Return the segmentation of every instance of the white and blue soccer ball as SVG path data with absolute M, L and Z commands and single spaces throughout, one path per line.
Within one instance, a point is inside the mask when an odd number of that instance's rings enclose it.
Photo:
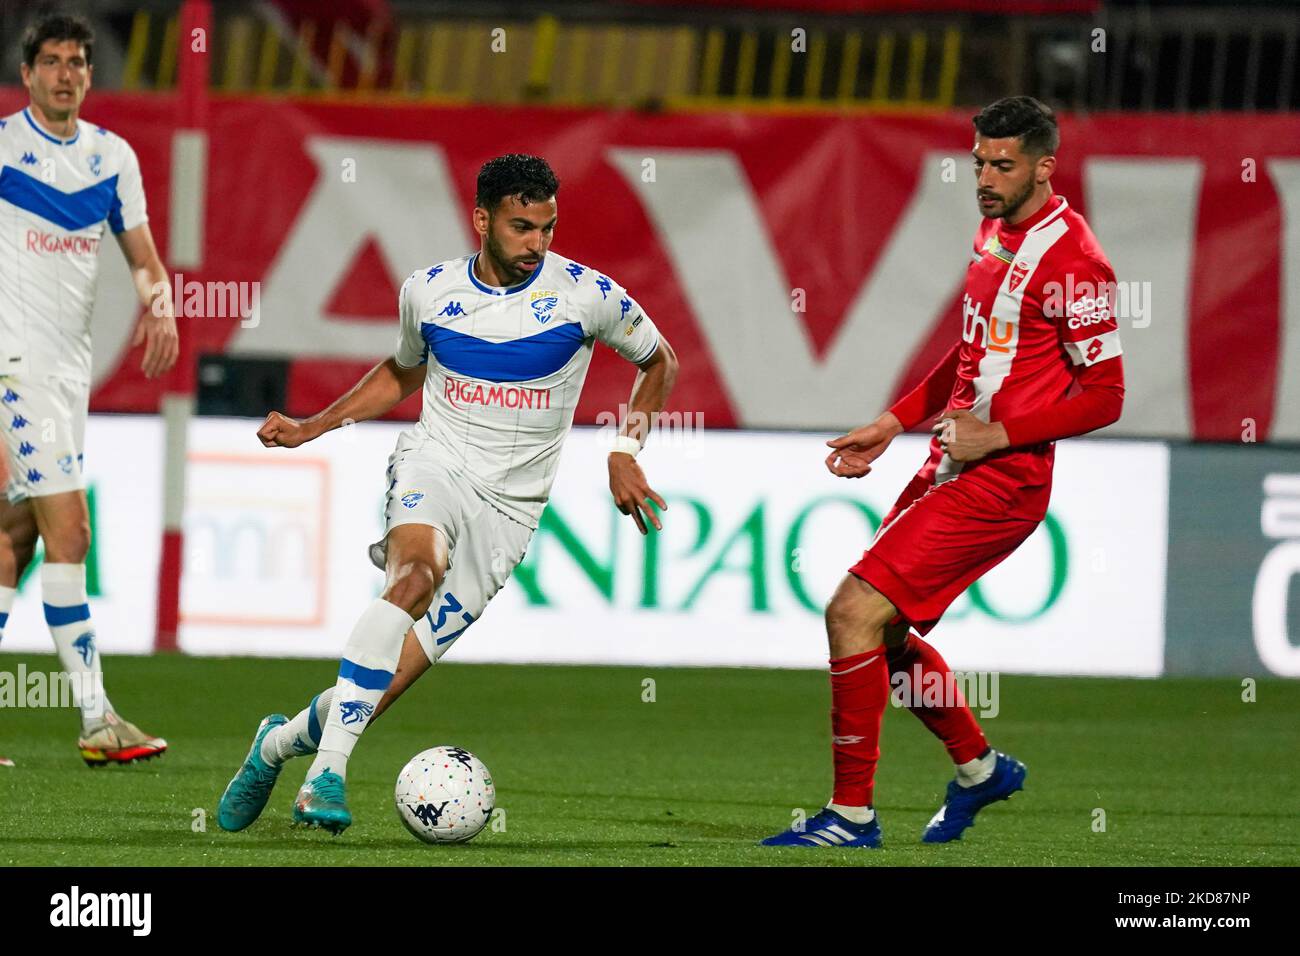
M 403 824 L 418 839 L 429 844 L 465 842 L 477 835 L 489 821 L 495 804 L 495 789 L 489 771 L 475 755 L 460 747 L 440 746 L 417 753 L 399 772 L 395 790 L 396 809 Z

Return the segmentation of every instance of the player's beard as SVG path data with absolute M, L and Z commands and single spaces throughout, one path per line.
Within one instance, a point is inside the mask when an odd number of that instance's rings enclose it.
M 490 226 L 485 238 L 485 250 L 498 275 L 506 280 L 506 286 L 513 286 L 522 282 L 530 273 L 518 266 L 513 258 L 507 255 L 503 247 L 496 239 Z
M 1000 210 L 991 215 L 981 212 L 987 218 L 998 218 L 1007 219 L 1013 216 L 1033 194 L 1036 185 L 1032 176 L 1021 191 L 1009 200 L 1003 202 Z M 977 199 L 979 194 L 977 190 Z

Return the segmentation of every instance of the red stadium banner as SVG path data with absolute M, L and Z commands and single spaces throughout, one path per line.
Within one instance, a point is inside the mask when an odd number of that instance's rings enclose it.
M 522 150 L 547 156 L 562 180 L 554 250 L 613 276 L 636 296 L 676 348 L 683 368 L 669 409 L 702 414 L 705 426 L 834 429 L 868 420 L 924 373 L 957 335 L 962 282 L 978 217 L 968 154 L 972 135 L 969 115 L 648 114 L 567 110 L 339 105 L 308 101 L 221 98 L 211 103 L 204 267 L 175 277 L 200 352 L 291 358 L 288 412 L 301 415 L 321 409 L 394 348 L 396 289 L 407 273 L 474 249 L 469 221 L 476 169 L 492 155 Z M 1086 215 L 1115 266 L 1128 387 L 1124 418 L 1110 433 L 1222 440 L 1300 440 L 1300 116 L 1196 116 L 1117 114 L 1063 117 L 1056 189 Z M 140 374 L 138 353 L 127 351 L 132 299 L 114 249 L 105 255 L 96 320 L 96 411 L 156 411 L 161 387 Z M 158 247 L 166 249 L 173 105 L 169 97 L 92 93 L 85 116 L 126 136 L 140 155 Z M 617 356 L 598 348 L 576 420 L 586 423 L 626 401 L 634 373 Z M 23 105 L 18 90 L 0 94 L 6 113 Z M 398 414 L 414 417 L 414 398 Z

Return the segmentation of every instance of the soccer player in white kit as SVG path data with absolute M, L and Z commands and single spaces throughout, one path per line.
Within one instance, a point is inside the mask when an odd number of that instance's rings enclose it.
M 142 304 L 150 307 L 141 318 L 132 344 L 145 346 L 142 370 L 151 379 L 163 374 L 177 361 L 178 339 L 166 274 L 150 233 L 139 165 L 133 150 L 122 138 L 77 116 L 91 83 L 93 35 L 84 19 L 52 14 L 33 25 L 23 37 L 21 76 L 31 98 L 28 107 L 0 120 L 0 430 L 3 434 L 7 501 L 0 502 L 0 639 L 15 599 L 17 582 L 31 559 L 38 535 L 46 549 L 40 575 L 44 611 L 63 669 L 71 675 L 83 726 L 77 747 L 91 766 L 158 757 L 168 744 L 120 718 L 103 692 L 101 663 L 87 600 L 84 564 L 91 540 L 82 459 L 91 377 L 91 324 L 100 244 L 107 223 L 121 246 Z
M 523 557 L 546 503 L 596 340 L 639 367 L 626 416 L 608 459 L 610 489 L 618 509 L 632 516 L 642 534 L 661 523 L 649 501 L 666 508 L 635 461 L 655 415 L 662 410 L 678 370 L 673 350 L 635 300 L 609 276 L 549 251 L 557 216 L 558 181 L 545 160 L 512 153 L 486 162 L 478 176 L 473 225 L 480 237 L 480 252 L 419 270 L 406 279 L 399 294 L 399 334 L 395 353 L 326 410 L 301 422 L 272 411 L 258 434 L 264 445 L 295 447 L 341 425 L 379 417 L 423 385 L 423 410 L 419 422 L 400 436 L 387 468 L 386 535 L 370 548 L 371 560 L 388 573 L 384 593 L 365 610 L 347 641 L 337 683 L 316 697 L 292 721 L 277 713 L 262 720 L 247 757 L 220 800 L 218 822 L 226 830 L 243 830 L 261 815 L 284 761 L 297 754 L 316 753 L 293 807 L 293 821 L 340 832 L 352 823 L 344 792 L 347 759 L 363 730 L 471 626 Z

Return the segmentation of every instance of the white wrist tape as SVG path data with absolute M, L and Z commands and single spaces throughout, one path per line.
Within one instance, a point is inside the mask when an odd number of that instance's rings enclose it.
M 641 443 L 636 439 L 632 437 L 623 435 L 619 435 L 614 438 L 611 444 L 610 453 L 623 453 L 631 455 L 634 459 L 642 447 Z

